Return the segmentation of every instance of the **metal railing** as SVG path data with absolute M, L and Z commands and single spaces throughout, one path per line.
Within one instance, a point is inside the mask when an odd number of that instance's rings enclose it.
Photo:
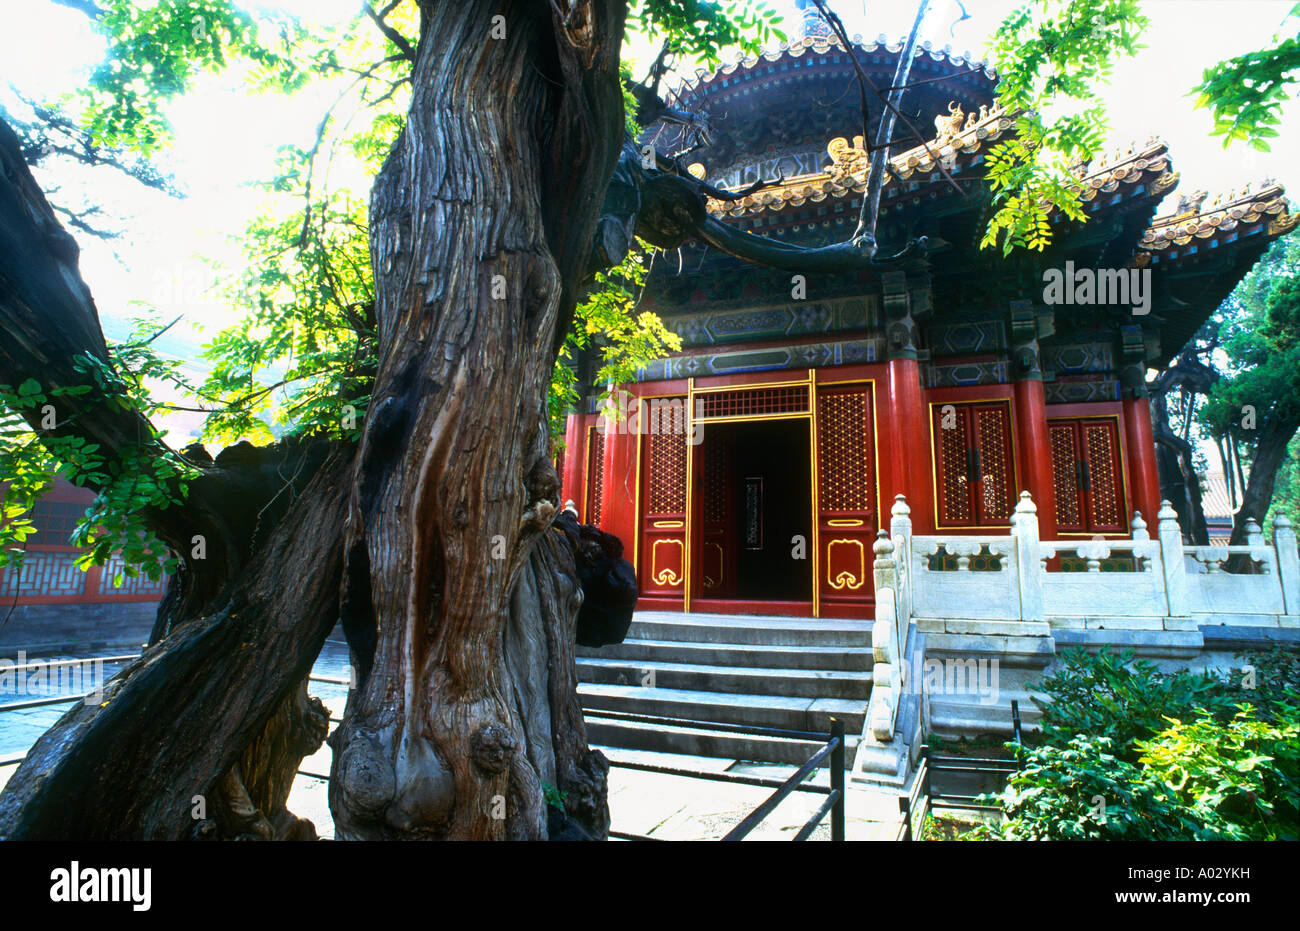
M 131 654 L 68 660 L 31 662 L 9 668 L 14 671 L 38 668 L 51 668 L 98 663 L 104 664 L 130 661 L 139 658 L 140 654 Z M 93 690 L 86 693 L 27 700 L 0 704 L 0 712 L 15 711 L 60 704 L 71 704 L 96 695 L 97 691 Z M 307 681 L 340 685 L 350 685 L 350 680 L 343 677 L 309 675 Z M 0 756 L 0 766 L 18 765 L 28 755 L 24 752 Z M 328 775 L 299 770 L 298 774 L 320 779 L 328 779 Z M 331 717 L 328 721 L 332 724 L 341 724 L 341 719 Z
M 1006 788 L 1007 779 L 1019 769 L 1019 763 L 1014 759 L 980 758 L 937 754 L 928 744 L 921 747 L 921 759 L 911 791 L 898 799 L 902 821 L 896 840 L 911 841 L 924 824 L 926 816 L 936 807 L 991 811 L 1002 811 L 1001 806 L 982 801 L 981 796 L 1000 793 Z M 1021 745 L 1023 736 L 1018 700 L 1011 700 L 1013 742 Z
M 723 837 L 723 841 L 739 841 L 751 833 L 793 792 L 820 794 L 827 797 L 794 836 L 795 841 L 806 841 L 829 813 L 832 841 L 845 841 L 845 773 L 846 751 L 843 721 L 831 717 L 829 733 L 727 724 L 608 711 L 595 711 L 599 717 L 626 721 L 804 741 L 813 740 L 824 742 L 791 776 L 784 780 L 734 773 L 693 770 L 633 761 L 612 761 L 610 766 L 665 775 L 774 789 L 773 793 Z M 73 704 L 97 693 L 93 691 L 81 694 L 52 697 L 0 704 L 0 713 L 58 704 Z M 62 666 L 99 662 L 124 662 L 137 659 L 139 654 L 62 661 L 29 663 L 13 669 Z M 808 784 L 805 780 L 829 761 L 829 785 Z M 609 837 L 626 840 L 665 840 L 660 838 L 610 830 Z M 307 681 L 350 686 L 348 678 L 310 675 Z M 26 752 L 0 757 L 0 766 L 20 764 L 26 756 Z M 298 774 L 328 780 L 328 775 L 299 769 Z M 330 724 L 342 723 L 339 719 L 330 717 Z
M 801 740 L 825 741 L 791 776 L 784 780 L 730 773 L 687 769 L 633 761 L 610 761 L 611 767 L 664 775 L 775 789 L 773 793 L 723 837 L 722 841 L 739 841 L 751 833 L 794 791 L 826 795 L 826 799 L 791 839 L 798 841 L 807 840 L 827 815 L 831 815 L 831 841 L 845 840 L 845 739 L 843 722 L 832 716 L 829 734 L 764 727 L 753 727 L 624 713 L 593 711 L 593 715 L 644 723 Z M 805 779 L 829 761 L 829 785 L 806 784 Z M 645 835 L 610 830 L 610 838 L 633 841 L 665 840 Z

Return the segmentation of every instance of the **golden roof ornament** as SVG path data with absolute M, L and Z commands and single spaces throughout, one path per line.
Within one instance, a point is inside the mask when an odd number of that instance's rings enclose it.
M 935 145 L 940 146 L 948 143 L 963 131 L 963 123 L 965 119 L 965 115 L 960 104 L 951 100 L 948 106 L 949 116 L 937 116 L 934 120 L 936 131 Z
M 833 138 L 827 145 L 827 151 L 832 159 L 832 165 L 827 169 L 832 181 L 845 185 L 852 184 L 853 176 L 866 172 L 868 165 L 864 136 L 856 135 L 851 143 L 843 137 Z

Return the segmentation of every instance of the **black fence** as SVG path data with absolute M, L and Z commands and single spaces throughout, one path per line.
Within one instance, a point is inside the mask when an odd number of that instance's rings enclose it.
M 10 667 L 13 672 L 42 667 L 50 669 L 61 667 L 84 666 L 98 662 L 103 664 L 127 662 L 139 658 L 140 654 L 132 654 L 57 661 L 38 661 Z M 95 690 L 85 693 L 0 703 L 0 713 L 61 704 L 73 704 L 99 694 Z M 346 685 L 351 684 L 347 678 L 310 675 L 307 681 Z M 26 752 L 0 756 L 0 766 L 18 765 L 26 756 Z M 298 769 L 298 774 L 326 780 L 327 775 Z M 341 723 L 340 719 L 330 717 L 330 723 L 335 724 Z
M 831 728 L 828 734 L 770 728 L 756 728 L 642 715 L 620 714 L 619 718 L 667 726 L 706 729 L 801 740 L 819 740 L 826 741 L 788 779 L 780 780 L 732 773 L 692 770 L 631 761 L 611 761 L 612 767 L 681 777 L 770 788 L 776 790 L 724 836 L 723 841 L 741 841 L 756 828 L 794 791 L 827 795 L 825 800 L 793 837 L 794 841 L 806 841 L 826 817 L 830 815 L 831 841 L 845 841 L 845 739 L 843 722 L 831 717 Z M 829 786 L 806 783 L 806 779 L 818 769 L 828 764 L 830 768 Z M 664 840 L 650 836 L 610 830 L 611 838 L 632 841 Z M 598 712 L 601 717 L 614 716 L 606 712 Z
M 899 798 L 901 821 L 897 840 L 912 841 L 920 833 L 927 817 L 935 807 L 1001 812 L 1001 805 L 981 800 L 981 796 L 1002 794 L 1010 777 L 1019 769 L 1019 762 L 1009 759 L 970 757 L 936 753 L 928 744 L 921 747 L 921 757 L 911 791 Z M 1022 729 L 1018 701 L 1012 700 L 1011 705 L 1013 739 L 1016 744 L 1022 743 Z

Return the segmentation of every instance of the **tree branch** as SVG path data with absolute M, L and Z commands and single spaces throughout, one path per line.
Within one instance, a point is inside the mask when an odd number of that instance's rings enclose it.
M 401 52 L 402 56 L 414 64 L 416 60 L 415 50 L 407 39 L 385 21 L 385 17 L 398 4 L 390 3 L 382 13 L 376 12 L 372 4 L 366 3 L 362 6 L 366 13 L 372 20 L 383 35 L 391 41 Z

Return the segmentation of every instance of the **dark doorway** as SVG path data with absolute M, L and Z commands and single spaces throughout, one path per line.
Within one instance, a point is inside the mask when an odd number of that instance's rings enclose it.
M 706 425 L 700 449 L 701 462 L 697 477 L 698 503 L 694 509 L 698 529 L 697 597 L 765 601 L 812 601 L 812 554 L 810 428 L 808 419 L 800 419 Z

